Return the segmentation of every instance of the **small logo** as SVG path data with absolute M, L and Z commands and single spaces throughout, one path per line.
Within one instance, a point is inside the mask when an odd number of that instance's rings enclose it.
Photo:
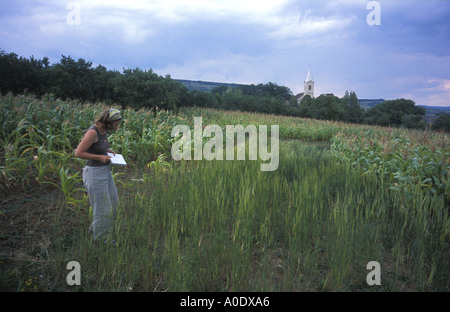
M 367 265 L 366 269 L 368 270 L 372 270 L 367 276 L 366 281 L 369 286 L 378 285 L 378 286 L 381 285 L 381 270 L 379 262 L 375 261 L 370 261 Z
M 72 270 L 67 276 L 66 280 L 68 285 L 71 286 L 77 285 L 81 285 L 81 267 L 78 261 L 71 261 L 67 264 L 66 269 L 68 270 Z
M 79 2 L 75 1 L 69 1 L 71 2 L 67 3 L 66 9 L 71 11 L 67 14 L 66 21 L 69 26 L 73 26 L 77 25 L 77 26 L 81 25 L 81 6 Z
M 368 25 L 371 26 L 377 25 L 381 25 L 381 7 L 379 2 L 377 1 L 369 1 L 366 6 L 367 10 L 372 10 L 367 16 L 366 20 Z

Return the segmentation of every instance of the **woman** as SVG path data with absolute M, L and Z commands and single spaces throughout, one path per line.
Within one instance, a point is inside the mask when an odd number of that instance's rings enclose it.
M 94 125 L 87 130 L 75 153 L 76 158 L 87 159 L 86 165 L 83 169 L 83 181 L 88 193 L 91 207 L 92 207 L 94 219 L 88 230 L 93 233 L 93 239 L 95 240 L 111 231 L 117 208 L 119 201 L 116 186 L 112 177 L 110 169 L 110 156 L 107 155 L 108 152 L 115 154 L 109 147 L 107 135 L 108 131 L 118 129 L 122 118 L 119 110 L 115 109 L 111 109 L 104 112 L 97 120 Z

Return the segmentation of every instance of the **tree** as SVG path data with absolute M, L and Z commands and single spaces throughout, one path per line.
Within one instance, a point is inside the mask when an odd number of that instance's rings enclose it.
M 92 100 L 94 97 L 92 87 L 94 83 L 94 72 L 91 67 L 93 63 L 80 58 L 77 62 L 69 56 L 67 57 L 63 55 L 61 61 L 53 66 L 51 73 L 51 83 L 50 91 L 60 98 L 63 99 L 69 98 L 70 99 Z
M 93 71 L 93 81 L 92 88 L 93 90 L 92 101 L 102 101 L 110 103 L 118 103 L 117 98 L 115 98 L 114 87 L 113 83 L 115 78 L 121 74 L 117 71 L 110 71 L 105 67 L 99 64 Z
M 427 126 L 423 116 L 415 114 L 409 114 L 411 115 L 406 115 L 402 117 L 402 127 L 413 129 L 416 129 L 425 130 Z
M 214 87 L 211 91 L 212 94 L 217 94 L 222 95 L 227 91 L 228 87 L 224 85 L 222 85 L 220 86 Z M 194 91 L 196 91 L 195 89 Z
M 315 115 L 312 111 L 312 99 L 310 95 L 306 95 L 302 100 L 298 106 L 298 113 L 300 117 L 309 118 L 315 118 L 314 115 Z
M 441 113 L 437 116 L 439 117 L 432 123 L 432 130 L 450 132 L 450 114 L 445 113 Z
M 351 92 L 346 91 L 344 97 L 342 98 L 342 102 L 344 110 L 344 113 L 343 120 L 347 122 L 354 123 L 358 123 L 360 122 L 362 118 L 363 110 L 360 106 L 356 95 L 355 92 L 351 91 Z
M 311 117 L 324 120 L 333 120 L 337 121 L 341 119 L 342 111 L 341 103 L 340 99 L 336 96 L 331 93 L 329 94 L 323 94 L 316 98 L 312 100 L 312 105 L 310 105 L 316 109 L 314 109 Z
M 188 90 L 181 83 L 173 81 L 168 75 L 166 78 L 159 76 L 150 69 L 146 71 L 137 68 L 135 69 L 124 69 L 123 74 L 115 76 L 112 82 L 114 90 L 114 97 L 118 103 L 122 103 L 122 106 L 126 106 L 137 109 L 144 107 L 148 108 L 173 109 L 181 103 L 181 95 Z
M 0 90 L 3 95 L 9 92 L 16 94 L 25 92 L 36 93 L 34 94 L 42 95 L 47 88 L 49 83 L 49 81 L 46 76 L 48 66 L 50 65 L 47 57 L 45 57 L 41 60 L 34 58 L 33 56 L 29 59 L 21 57 L 19 58 L 17 54 L 13 53 L 7 54 L 4 50 L 0 50 Z
M 279 86 L 274 83 L 270 82 L 266 84 L 250 85 L 245 85 L 239 86 L 239 90 L 241 90 L 243 95 L 247 95 L 261 97 L 268 97 L 290 101 L 293 96 L 292 91 L 287 87 L 283 86 Z
M 421 119 L 425 114 L 425 109 L 415 106 L 414 101 L 405 99 L 398 99 L 396 100 L 388 100 L 376 105 L 369 109 L 364 112 L 363 117 L 363 122 L 368 124 L 372 124 L 382 126 L 386 126 L 401 127 L 406 120 L 410 126 L 419 116 Z M 412 116 L 405 118 L 409 115 L 417 115 L 418 117 L 412 117 Z

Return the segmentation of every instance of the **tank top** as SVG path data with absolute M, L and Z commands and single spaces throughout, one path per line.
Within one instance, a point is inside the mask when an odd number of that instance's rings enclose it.
M 107 155 L 107 151 L 109 147 L 109 145 L 108 138 L 106 132 L 104 135 L 100 134 L 99 130 L 98 129 L 95 125 L 92 125 L 88 130 L 94 129 L 97 133 L 98 137 L 98 141 L 92 144 L 87 150 L 88 153 L 99 155 Z M 102 166 L 109 165 L 109 163 L 103 163 L 102 161 L 89 159 L 86 163 L 86 166 Z

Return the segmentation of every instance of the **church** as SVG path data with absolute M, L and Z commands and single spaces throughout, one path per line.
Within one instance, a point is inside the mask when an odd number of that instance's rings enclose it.
M 306 95 L 310 95 L 313 99 L 314 97 L 314 81 L 312 76 L 311 69 L 309 69 L 306 79 L 304 82 L 304 92 L 300 93 L 295 96 L 297 100 L 297 104 L 300 104 L 303 99 Z

